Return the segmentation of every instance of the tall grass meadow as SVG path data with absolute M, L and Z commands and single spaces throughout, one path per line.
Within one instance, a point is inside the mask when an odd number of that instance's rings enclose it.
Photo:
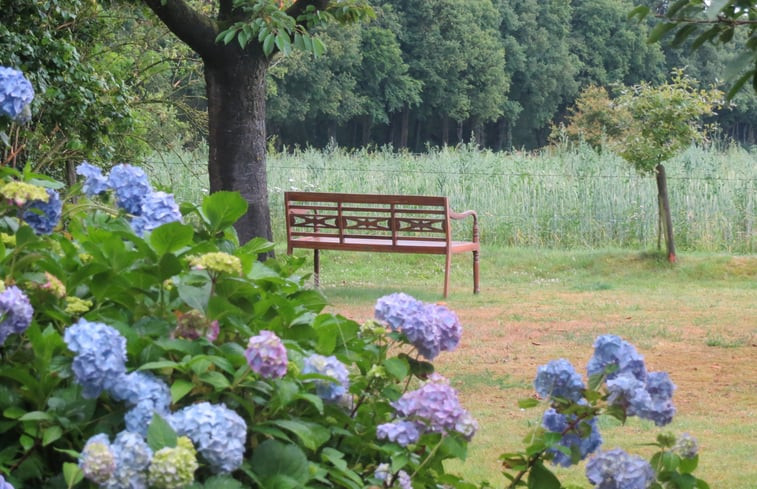
M 654 176 L 638 174 L 627 162 L 609 152 L 598 153 L 586 146 L 549 148 L 538 152 L 494 152 L 469 146 L 432 149 L 423 154 L 395 152 L 388 148 L 351 151 L 336 147 L 270 152 L 268 158 L 268 182 L 275 238 L 281 240 L 285 232 L 283 218 L 283 192 L 289 190 L 360 193 L 447 195 L 454 210 L 475 209 L 479 214 L 482 240 L 485 244 L 552 248 L 617 247 L 651 248 L 658 245 L 657 194 Z M 757 250 L 757 191 L 757 151 L 732 146 L 721 148 L 693 147 L 666 163 L 676 245 L 681 250 L 718 251 L 749 253 Z M 178 198 L 198 202 L 207 191 L 206 154 L 202 149 L 190 154 L 155 156 L 147 163 L 153 178 L 159 183 L 173 188 Z

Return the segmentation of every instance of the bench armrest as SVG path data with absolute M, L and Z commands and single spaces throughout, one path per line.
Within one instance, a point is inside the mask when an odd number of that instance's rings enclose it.
M 473 242 L 479 242 L 478 218 L 476 211 L 472 210 L 467 210 L 459 213 L 451 210 L 449 212 L 449 217 L 452 219 L 463 219 L 467 217 L 473 217 Z

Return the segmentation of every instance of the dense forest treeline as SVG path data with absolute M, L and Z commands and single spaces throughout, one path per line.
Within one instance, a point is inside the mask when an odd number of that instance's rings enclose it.
M 746 32 L 736 32 L 736 39 L 726 46 L 704 45 L 697 50 L 647 42 L 650 23 L 627 19 L 634 6 L 631 0 L 423 0 L 372 0 L 375 18 L 367 23 L 350 25 L 328 24 L 318 33 L 327 50 L 317 59 L 300 51 L 271 59 L 267 87 L 268 138 L 275 147 L 322 147 L 332 142 L 345 147 L 389 146 L 413 151 L 470 141 L 493 150 L 544 146 L 553 126 L 563 121 L 583 88 L 590 86 L 632 85 L 644 81 L 659 83 L 669 79 L 672 70 L 681 67 L 704 86 L 723 82 L 727 65 L 743 45 Z M 196 145 L 206 137 L 207 119 L 203 69 L 198 57 L 172 35 L 142 6 L 120 2 L 95 3 L 82 0 L 0 0 L 0 63 L 26 71 L 37 91 L 33 121 L 22 128 L 23 152 L 3 151 L 3 162 L 30 160 L 59 172 L 87 158 L 93 161 L 136 161 L 151 151 Z M 715 117 L 723 135 L 748 146 L 757 143 L 757 94 L 748 86 Z M 208 9 L 212 4 L 191 0 L 190 4 Z M 11 128 L 8 138 L 18 137 L 20 128 Z
M 648 25 L 627 19 L 634 6 L 630 0 L 474 0 L 463 2 L 444 0 L 413 2 L 405 0 L 374 0 L 377 19 L 368 25 L 330 27 L 324 34 L 328 51 L 318 60 L 305 60 L 300 54 L 283 60 L 272 70 L 268 106 L 269 134 L 283 145 L 325 145 L 332 139 L 342 146 L 389 145 L 421 152 L 428 145 L 454 144 L 472 141 L 491 149 L 530 148 L 546 144 L 551 125 L 560 122 L 582 89 L 590 85 L 635 84 L 644 81 L 655 83 L 668 79 L 673 69 L 683 67 L 704 86 L 723 82 L 727 64 L 738 49 L 707 45 L 693 52 L 685 47 L 670 48 L 669 43 L 648 44 Z M 734 102 L 734 106 L 722 108 L 717 118 L 724 134 L 748 145 L 756 143 L 757 99 L 753 90 L 745 90 Z

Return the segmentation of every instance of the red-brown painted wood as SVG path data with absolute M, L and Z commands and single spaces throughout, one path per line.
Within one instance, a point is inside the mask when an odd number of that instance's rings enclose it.
M 451 254 L 472 252 L 474 293 L 479 293 L 479 259 L 480 247 L 477 213 L 471 210 L 458 213 L 449 209 L 448 197 L 310 192 L 285 192 L 285 206 L 287 233 L 287 253 L 291 254 L 295 248 L 314 249 L 314 278 L 317 287 L 320 273 L 319 250 L 330 250 L 430 254 L 445 255 L 444 297 L 448 296 Z M 472 235 L 470 241 L 456 241 L 452 239 L 450 219 L 462 219 L 472 217 Z

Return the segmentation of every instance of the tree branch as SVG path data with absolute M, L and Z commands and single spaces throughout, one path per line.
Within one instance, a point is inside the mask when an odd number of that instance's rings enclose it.
M 721 16 L 714 19 L 700 19 L 688 18 L 668 17 L 663 14 L 658 14 L 654 17 L 670 22 L 684 24 L 725 24 L 733 26 L 753 25 L 757 25 L 757 20 L 743 19 L 743 20 Z
M 329 4 L 329 0 L 298 0 L 293 4 L 286 10 L 286 14 L 296 19 L 306 10 L 308 6 L 312 5 L 318 10 L 325 10 Z
M 215 21 L 191 8 L 184 0 L 144 0 L 145 4 L 152 10 L 169 29 L 176 36 L 204 59 L 211 57 L 219 47 L 215 40 L 219 31 Z

